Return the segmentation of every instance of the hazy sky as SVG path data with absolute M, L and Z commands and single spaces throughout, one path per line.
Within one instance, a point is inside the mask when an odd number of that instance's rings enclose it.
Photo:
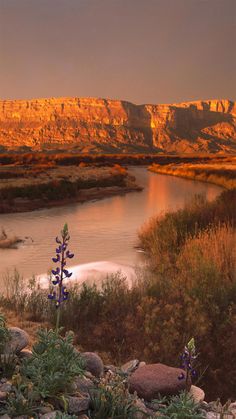
M 137 103 L 166 103 L 197 99 L 223 98 L 236 99 L 236 57 L 235 53 L 236 37 L 236 0 L 0 0 L 0 99 L 72 96 L 86 96 L 124 99 Z

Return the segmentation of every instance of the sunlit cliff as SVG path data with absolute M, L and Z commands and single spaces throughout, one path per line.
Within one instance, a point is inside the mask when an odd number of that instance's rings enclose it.
M 124 101 L 100 99 L 96 98 L 52 98 L 48 99 L 18 100 L 0 100 L 0 145 L 7 148 L 15 148 L 27 146 L 33 149 L 62 148 L 69 149 L 74 148 L 79 151 L 88 151 L 147 152 L 161 151 L 169 153 L 188 152 L 236 152 L 236 103 L 228 100 L 216 100 L 189 102 L 177 104 L 153 105 L 137 105 Z

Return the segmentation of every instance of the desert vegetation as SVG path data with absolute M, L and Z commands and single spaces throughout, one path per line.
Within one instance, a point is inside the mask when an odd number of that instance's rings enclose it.
M 63 204 L 70 202 L 83 202 L 92 199 L 97 199 L 103 197 L 134 190 L 142 190 L 135 183 L 135 179 L 129 175 L 126 169 L 117 164 L 115 164 L 110 167 L 100 167 L 88 166 L 84 163 L 72 166 L 57 166 L 52 161 L 45 164 L 9 165 L 0 167 L 0 212 L 24 211 L 47 206 L 51 206 Z
M 0 164 L 3 166 L 12 164 L 21 166 L 30 165 L 35 165 L 43 167 L 59 165 L 65 166 L 76 165 L 82 163 L 95 165 L 110 166 L 117 164 L 122 164 L 147 165 L 152 163 L 163 164 L 179 163 L 210 162 L 220 162 L 225 161 L 230 162 L 235 159 L 234 156 L 218 154 L 201 153 L 187 154 L 172 154 L 156 153 L 152 154 L 148 153 L 119 153 L 121 154 L 113 153 L 108 154 L 104 153 L 80 153 L 71 151 L 67 153 L 63 150 L 59 152 L 53 150 L 50 152 L 24 152 L 20 153 L 8 152 L 0 153 Z
M 117 273 L 111 276 L 100 287 L 84 285 L 71 287 L 70 296 L 65 307 L 61 307 L 61 324 L 66 328 L 74 330 L 76 343 L 82 350 L 97 350 L 106 361 L 120 363 L 134 357 L 149 362 L 161 362 L 171 365 L 179 365 L 179 356 L 186 341 L 194 336 L 200 353 L 199 378 L 204 372 L 201 384 L 206 392 L 208 400 L 215 399 L 220 395 L 224 400 L 229 397 L 234 398 L 236 372 L 234 363 L 235 355 L 236 288 L 235 265 L 235 210 L 236 190 L 224 191 L 214 202 L 207 202 L 201 197 L 196 197 L 193 202 L 177 212 L 170 212 L 147 223 L 139 232 L 140 244 L 147 253 L 147 266 L 138 272 L 138 277 L 132 288 L 127 287 L 126 279 Z M 55 324 L 55 311 L 45 298 L 45 292 L 38 288 L 36 281 L 31 282 L 29 288 L 24 288 L 18 279 L 18 291 L 9 283 L 15 284 L 15 277 L 8 278 L 8 292 L 0 298 L 3 309 L 13 311 L 25 319 L 44 323 Z M 14 288 L 14 294 L 9 290 Z
M 182 162 L 180 163 L 172 163 L 164 165 L 156 164 L 152 164 L 149 168 L 149 170 L 155 173 L 158 173 L 176 176 L 198 180 L 215 184 L 222 186 L 227 189 L 232 189 L 236 187 L 236 158 L 232 157 L 221 161 L 217 160 L 210 161 L 202 163 L 201 162 L 187 163 Z

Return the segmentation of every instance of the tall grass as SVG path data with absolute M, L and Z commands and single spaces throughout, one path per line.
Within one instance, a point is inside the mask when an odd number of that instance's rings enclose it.
M 148 168 L 149 170 L 155 173 L 165 174 L 207 182 L 222 186 L 227 189 L 231 189 L 236 188 L 236 166 L 231 163 L 236 163 L 232 158 L 232 162 L 228 163 L 228 165 L 226 161 L 223 165 L 220 161 L 213 165 L 210 161 L 205 164 L 200 164 L 197 161 L 196 164 L 182 163 L 182 162 L 177 165 L 175 164 L 167 164 L 162 166 L 159 164 L 154 164 Z

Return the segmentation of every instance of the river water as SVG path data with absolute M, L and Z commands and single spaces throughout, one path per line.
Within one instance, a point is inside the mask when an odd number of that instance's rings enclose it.
M 175 177 L 148 172 L 145 167 L 132 167 L 128 170 L 136 177 L 137 183 L 144 187 L 143 192 L 135 192 L 82 204 L 73 204 L 62 207 L 38 210 L 31 212 L 0 215 L 0 228 L 4 227 L 9 236 L 29 237 L 26 242 L 17 249 L 0 249 L 0 278 L 4 278 L 7 272 L 11 273 L 15 267 L 23 276 L 27 278 L 34 274 L 37 275 L 45 273 L 52 267 L 51 257 L 54 256 L 55 246 L 55 238 L 59 233 L 66 221 L 71 235 L 70 248 L 75 254 L 75 258 L 70 260 L 79 281 L 88 277 L 95 278 L 98 273 L 115 271 L 119 269 L 124 272 L 127 276 L 132 275 L 133 268 L 142 260 L 142 254 L 135 249 L 137 242 L 137 233 L 142 224 L 151 217 L 171 209 L 176 209 L 181 207 L 196 194 L 204 194 L 209 200 L 213 199 L 221 192 L 222 188 L 209 184 Z

